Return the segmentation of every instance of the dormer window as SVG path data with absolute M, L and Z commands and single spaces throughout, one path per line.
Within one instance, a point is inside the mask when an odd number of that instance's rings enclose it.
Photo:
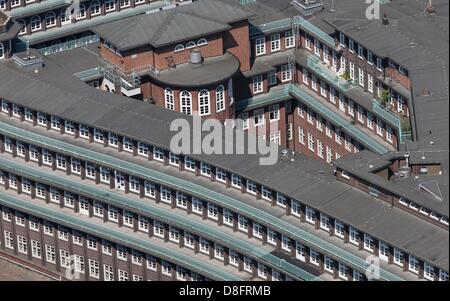
M 86 10 L 84 5 L 83 4 L 79 4 L 79 8 L 80 9 L 76 10 L 76 14 L 75 18 L 78 20 L 87 18 L 86 17 Z
M 350 52 L 354 52 L 354 42 L 350 37 L 349 39 L 349 48 Z
M 208 44 L 207 39 L 203 38 L 201 39 L 197 42 L 197 46 L 203 46 Z
M 20 0 L 11 0 L 11 7 L 15 7 L 20 6 Z
M 185 47 L 182 45 L 180 44 L 176 46 L 174 51 L 176 52 L 180 52 L 185 50 Z
M 431 216 L 429 217 L 435 220 L 439 220 L 438 219 L 437 215 L 433 212 L 431 212 L 429 216 Z
M 344 179 L 350 180 L 350 177 L 347 172 L 343 171 L 342 170 L 341 175 Z
M 376 61 L 377 69 L 381 71 L 383 66 L 382 65 L 382 60 L 379 58 L 377 58 Z
M 121 0 L 120 3 L 120 7 L 122 8 L 129 7 L 130 5 L 130 0 Z
M 400 204 L 406 206 L 408 206 L 408 202 L 407 201 L 406 202 L 404 198 L 400 198 L 399 201 Z
M 48 28 L 55 26 L 56 26 L 56 16 L 54 12 L 50 12 L 46 15 L 45 20 L 47 29 Z
M 115 9 L 115 1 L 113 0 L 106 0 L 105 3 L 105 12 L 107 12 L 114 11 Z
M 4 59 L 5 57 L 5 52 L 4 47 L 2 43 L 0 43 L 0 59 Z
M 186 45 L 186 49 L 191 49 L 196 47 L 196 43 L 192 41 L 188 42 Z
M 421 214 L 428 216 L 429 215 L 429 211 L 426 209 L 422 207 L 421 207 L 419 211 Z
M 409 206 L 410 208 L 415 211 L 418 211 L 419 209 L 418 205 L 412 202 L 409 204 Z
M 346 43 L 345 45 L 345 35 L 341 32 L 339 33 L 340 41 L 340 45 L 343 47 L 345 47 Z
M 399 72 L 400 73 L 404 75 L 408 75 L 407 74 L 406 68 L 405 70 L 401 65 L 398 70 Z
M 33 16 L 31 19 L 30 24 L 31 32 L 40 30 L 42 26 L 41 25 L 41 18 L 38 16 Z
M 362 59 L 364 58 L 364 51 L 362 46 L 360 45 L 358 45 L 358 57 Z
M 372 65 L 373 63 L 373 54 L 369 49 L 367 52 L 367 57 L 368 63 Z

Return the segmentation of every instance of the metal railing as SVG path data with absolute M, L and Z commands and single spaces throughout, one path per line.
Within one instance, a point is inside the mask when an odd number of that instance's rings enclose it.
M 99 42 L 99 37 L 96 35 L 89 35 L 91 36 L 87 36 L 58 44 L 50 46 L 37 49 L 38 51 L 44 55 L 50 55 L 62 52 L 71 50 L 77 48 L 86 46 L 94 43 Z
M 250 35 L 253 36 L 263 34 L 269 32 L 285 29 L 288 29 L 295 23 L 302 29 L 315 36 L 330 47 L 333 48 L 335 47 L 335 41 L 330 35 L 326 33 L 316 26 L 311 23 L 307 20 L 300 16 L 296 16 L 292 18 L 287 18 L 267 23 L 262 24 L 257 26 L 252 26 L 250 29 Z
M 289 97 L 289 95 L 284 88 L 280 88 L 282 89 L 273 89 L 266 93 L 252 97 L 247 99 L 241 100 L 236 104 L 236 110 L 239 111 L 252 108 L 281 100 L 284 98 Z
M 359 129 L 348 121 L 326 106 L 309 94 L 304 91 L 296 85 L 288 84 L 285 88 L 290 94 L 294 96 L 302 102 L 306 103 L 310 107 L 314 110 L 322 115 L 330 119 L 334 124 L 347 132 L 352 136 L 362 143 L 367 147 L 373 151 L 379 154 L 386 154 L 389 150 L 381 144 Z
M 401 130 L 401 122 L 399 116 L 396 115 L 384 106 L 378 101 L 374 99 L 373 104 L 373 109 L 374 113 L 375 113 L 384 120 L 393 126 Z
M 75 76 L 81 80 L 85 81 L 95 77 L 98 77 L 103 75 L 103 72 L 102 67 L 95 67 L 97 68 L 93 68 L 82 71 L 74 74 L 74 76 Z
M 307 67 L 309 68 L 328 81 L 343 91 L 347 91 L 355 87 L 355 83 L 341 79 L 337 73 L 329 69 L 325 63 L 320 60 L 320 58 L 314 55 L 310 54 L 307 58 Z

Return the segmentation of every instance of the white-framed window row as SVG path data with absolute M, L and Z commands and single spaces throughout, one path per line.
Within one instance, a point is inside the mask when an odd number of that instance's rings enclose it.
M 359 234 L 356 229 L 350 228 L 350 242 L 357 243 L 359 239 Z M 315 212 L 310 208 L 306 208 L 306 217 L 307 221 L 311 222 L 315 222 Z M 232 174 L 231 178 L 232 180 L 232 185 L 236 187 L 241 187 L 241 179 L 239 176 Z M 370 250 L 374 249 L 373 248 L 373 244 L 369 238 L 371 236 L 365 235 L 364 238 L 365 247 Z M 94 203 L 94 215 L 103 217 L 103 206 L 99 207 Z M 270 199 L 272 192 L 266 188 L 262 186 L 262 198 Z M 58 191 L 54 193 L 51 191 L 50 193 L 52 201 L 59 202 L 61 195 Z M 66 195 L 64 195 L 66 205 L 69 207 L 73 205 L 73 198 Z M 336 220 L 335 225 L 335 230 L 336 234 L 340 231 L 340 227 L 338 222 Z M 43 150 L 44 161 L 51 162 L 51 159 L 45 159 L 47 152 L 46 150 Z M 241 217 L 239 225 L 240 223 L 241 228 L 245 228 L 246 221 L 245 223 Z M 87 212 L 88 212 L 87 206 L 81 204 L 80 213 L 82 209 Z M 73 168 L 73 171 L 78 172 L 79 170 L 79 161 L 77 161 L 76 168 Z M 277 197 L 277 202 L 280 206 L 284 203 L 280 199 L 280 197 Z M 37 194 L 38 198 L 41 190 L 37 184 Z M 226 172 L 222 170 L 223 174 L 222 178 L 226 178 Z M 213 207 L 216 208 L 208 211 L 215 212 L 217 209 L 217 207 Z M 109 218 L 114 220 L 114 214 Z M 321 223 L 324 224 L 322 216 L 321 218 Z M 230 220 L 232 220 L 232 213 L 230 216 Z M 294 209 L 295 211 L 299 211 L 299 209 Z M 29 149 L 33 149 L 32 145 Z M 105 174 L 109 174 L 109 170 Z M 294 206 L 300 208 L 296 205 L 292 205 Z M 208 206 L 211 208 L 214 206 Z

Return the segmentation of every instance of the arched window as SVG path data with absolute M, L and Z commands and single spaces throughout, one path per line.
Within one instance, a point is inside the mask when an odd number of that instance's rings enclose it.
M 1 59 L 5 58 L 5 54 L 4 47 L 2 43 L 0 43 L 0 59 Z
M 190 92 L 186 91 L 182 91 L 180 94 L 180 104 L 181 112 L 190 115 L 192 115 L 192 97 Z
M 69 10 L 67 9 L 63 9 L 61 12 L 60 17 L 61 15 L 61 25 L 71 24 L 71 14 Z
M 221 85 L 217 87 L 216 92 L 216 112 L 220 112 L 224 110 L 225 108 L 225 90 L 223 85 Z
M 107 12 L 114 11 L 115 9 L 115 1 L 113 0 L 106 0 L 105 3 L 105 11 Z
M 188 42 L 186 45 L 186 49 L 196 48 L 194 47 L 196 47 L 196 43 L 192 41 Z
M 100 14 L 101 12 L 101 6 L 99 1 L 97 0 L 91 2 L 90 7 L 91 16 L 95 16 Z
M 199 92 L 198 96 L 198 100 L 199 112 L 200 116 L 209 115 L 210 113 L 210 95 L 209 91 L 205 90 L 203 90 Z
M 174 110 L 174 94 L 172 89 L 168 88 L 166 88 L 165 91 L 165 108 L 170 110 Z
M 84 4 L 79 4 L 79 8 L 76 10 L 76 14 L 75 17 L 77 20 L 86 18 L 86 10 Z
M 180 44 L 176 46 L 174 51 L 177 52 L 185 51 L 183 50 L 185 49 L 183 45 Z
M 42 26 L 41 25 L 41 18 L 38 16 L 33 16 L 31 19 L 30 23 L 31 31 L 35 31 L 40 30 Z
M 45 18 L 46 27 L 49 28 L 55 26 L 56 26 L 56 14 L 53 12 L 48 12 Z
M 20 24 L 21 28 L 21 29 L 18 34 L 21 35 L 26 34 L 27 32 L 26 24 L 24 20 L 20 19 L 22 20 L 18 20 L 16 21 Z
M 208 43 L 206 38 L 202 38 L 197 42 L 197 46 L 203 46 L 208 44 L 206 43 Z
M 130 5 L 130 0 L 120 0 L 120 7 L 122 8 L 129 7 Z

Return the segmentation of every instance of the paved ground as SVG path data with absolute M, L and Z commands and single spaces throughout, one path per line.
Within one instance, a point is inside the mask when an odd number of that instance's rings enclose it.
M 0 258 L 0 281 L 47 281 L 51 280 L 51 279 L 30 270 L 26 269 L 14 264 Z

